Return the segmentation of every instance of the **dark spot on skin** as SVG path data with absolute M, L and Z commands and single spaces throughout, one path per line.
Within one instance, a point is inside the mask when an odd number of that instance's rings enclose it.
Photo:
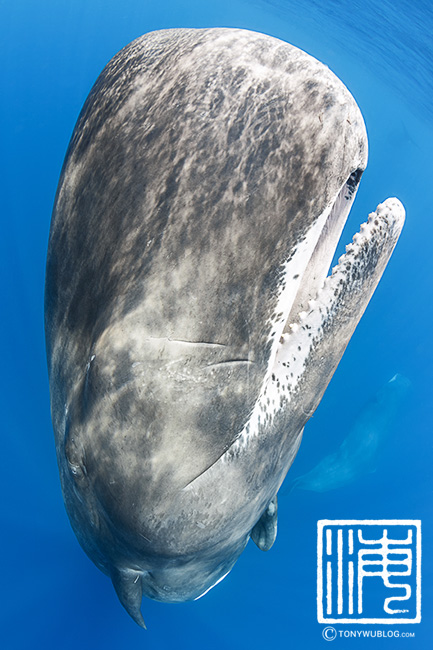
M 323 98 L 323 99 L 325 110 L 327 110 L 333 106 L 335 102 L 335 98 L 333 94 L 331 93 L 326 93 Z

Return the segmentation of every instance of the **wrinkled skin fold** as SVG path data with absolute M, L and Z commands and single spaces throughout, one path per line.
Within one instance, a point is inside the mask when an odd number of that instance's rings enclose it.
M 272 547 L 277 531 L 277 492 L 298 450 L 304 426 L 314 412 L 393 251 L 404 222 L 404 210 L 398 199 L 388 199 L 373 212 L 328 278 L 327 272 L 367 161 L 367 139 L 361 112 L 345 87 L 326 67 L 300 50 L 269 36 L 233 29 L 175 30 L 150 33 L 128 45 L 109 62 L 94 85 L 79 117 L 65 158 L 54 206 L 47 261 L 45 304 L 46 334 L 52 415 L 61 483 L 67 511 L 80 544 L 96 565 L 110 577 L 122 604 L 139 625 L 145 626 L 140 610 L 142 595 L 169 603 L 199 598 L 228 574 L 251 536 L 263 551 Z

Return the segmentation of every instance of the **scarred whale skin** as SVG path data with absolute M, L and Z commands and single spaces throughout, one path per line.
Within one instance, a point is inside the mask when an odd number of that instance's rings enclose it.
M 228 574 L 250 537 L 266 551 L 276 538 L 276 495 L 298 449 L 304 425 L 315 410 L 396 244 L 404 219 L 404 209 L 396 198 L 381 204 L 358 233 L 330 277 L 325 278 L 367 159 L 367 140 L 362 116 L 347 89 L 325 66 L 293 46 L 262 34 L 234 29 L 174 29 L 147 34 L 127 46 L 111 60 L 98 78 L 81 112 L 65 158 L 55 202 L 48 249 L 45 301 L 46 335 L 52 415 L 62 488 L 67 511 L 80 544 L 99 568 L 111 577 L 121 602 L 139 625 L 145 626 L 140 610 L 142 595 L 169 603 L 198 598 Z

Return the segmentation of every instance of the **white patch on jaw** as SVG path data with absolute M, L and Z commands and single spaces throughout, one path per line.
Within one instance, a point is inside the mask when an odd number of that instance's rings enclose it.
M 381 227 L 401 229 L 404 218 L 404 209 L 396 199 L 390 199 L 377 207 L 375 212 L 370 214 L 367 222 L 361 225 L 360 231 L 354 235 L 352 242 L 346 246 L 346 253 L 340 257 L 330 276 L 326 278 L 315 299 L 309 301 L 308 309 L 299 313 L 295 322 L 289 325 L 288 332 L 281 335 L 276 342 L 276 352 L 271 357 L 271 367 L 267 374 L 259 397 L 248 422 L 237 439 L 221 459 L 227 461 L 230 455 L 246 446 L 250 439 L 258 435 L 260 428 L 274 417 L 277 412 L 291 401 L 292 395 L 304 372 L 308 358 L 321 335 L 324 322 L 332 316 L 342 304 L 338 297 L 341 288 L 346 282 L 347 270 L 360 255 L 365 255 L 371 240 L 376 239 Z M 395 225 L 389 226 L 387 218 L 391 218 Z M 360 277 L 358 282 L 362 283 L 364 278 Z
M 273 342 L 270 357 L 269 367 L 264 380 L 263 387 L 267 382 L 269 377 L 273 371 L 273 360 L 275 359 L 281 336 L 290 314 L 293 305 L 303 281 L 306 270 L 310 262 L 326 223 L 346 184 L 346 181 L 336 194 L 333 200 L 325 209 L 308 231 L 304 239 L 299 242 L 290 258 L 285 264 L 283 269 L 280 294 L 278 298 L 278 304 L 276 310 L 278 316 L 278 320 L 274 322 L 270 337 Z
M 392 199 L 377 207 L 376 211 L 370 214 L 368 220 L 360 226 L 360 231 L 355 234 L 351 243 L 346 246 L 346 253 L 339 258 L 338 263 L 332 270 L 331 275 L 326 278 L 323 287 L 319 292 L 315 300 L 309 301 L 309 309 L 299 314 L 296 322 L 290 325 L 290 333 L 282 335 L 280 342 L 280 346 L 276 354 L 273 372 L 281 383 L 285 383 L 289 391 L 293 390 L 299 382 L 314 343 L 315 337 L 320 336 L 324 321 L 343 304 L 338 297 L 341 287 L 347 282 L 346 278 L 348 270 L 355 262 L 356 258 L 360 255 L 364 255 L 368 242 L 376 238 L 379 231 L 381 219 L 386 225 L 388 211 L 397 225 L 404 219 L 404 209 L 399 202 Z M 362 284 L 364 280 L 361 276 L 356 282 Z
M 311 227 L 304 238 L 298 244 L 290 259 L 284 265 L 281 289 L 276 310 L 278 314 L 278 320 L 274 322 L 270 337 L 272 344 L 268 367 L 259 396 L 249 420 L 236 440 L 221 458 L 222 462 L 227 460 L 233 451 L 236 452 L 247 444 L 248 440 L 257 435 L 261 425 L 273 418 L 275 414 L 282 406 L 282 398 L 289 398 L 287 391 L 283 394 L 280 378 L 287 385 L 287 380 L 282 376 L 277 378 L 275 374 L 276 359 L 281 345 L 280 340 L 292 307 L 298 293 L 304 274 L 313 254 L 321 234 L 340 193 L 346 184 L 345 182 L 335 196 L 333 201 L 329 204 Z
M 341 282 L 346 278 L 346 264 L 358 254 L 363 246 L 372 235 L 375 213 L 373 213 L 366 224 L 362 224 L 360 232 L 356 233 L 351 244 L 346 247 L 346 254 L 340 257 L 337 264 L 333 269 L 331 275 L 326 278 L 323 287 L 319 292 L 315 300 L 310 301 L 308 311 L 304 311 L 299 314 L 296 322 L 290 325 L 290 333 L 284 334 L 281 338 L 274 365 L 273 372 L 278 381 L 286 385 L 289 399 L 290 393 L 298 384 L 303 373 L 315 339 L 319 335 L 324 322 L 336 305 L 336 293 Z

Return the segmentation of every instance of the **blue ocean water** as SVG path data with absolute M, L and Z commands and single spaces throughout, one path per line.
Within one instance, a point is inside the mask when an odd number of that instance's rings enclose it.
M 321 648 L 327 645 L 316 615 L 316 526 L 319 519 L 421 519 L 423 535 L 422 584 L 422 622 L 392 627 L 416 635 L 398 639 L 399 646 L 422 650 L 430 648 L 433 631 L 432 596 L 432 370 L 432 254 L 433 224 L 429 199 L 432 172 L 433 8 L 429 1 L 345 0 L 223 0 L 206 3 L 195 0 L 86 0 L 0 1 L 0 6 L 2 32 L 1 101 L 2 146 L 1 169 L 2 187 L 0 254 L 2 292 L 0 328 L 2 347 L 1 398 L 2 468 L 0 475 L 2 572 L 0 646 L 6 650 L 37 648 L 100 648 L 104 650 L 186 648 Z M 200 601 L 171 606 L 144 600 L 142 610 L 149 632 L 137 628 L 120 605 L 109 581 L 88 560 L 72 533 L 62 502 L 51 427 L 43 332 L 44 267 L 51 210 L 62 162 L 77 116 L 92 85 L 105 63 L 123 46 L 146 31 L 177 26 L 237 26 L 264 32 L 297 45 L 328 65 L 343 80 L 357 100 L 366 121 L 370 147 L 369 163 L 343 237 L 340 251 L 377 204 L 389 196 L 398 196 L 408 210 L 404 232 L 381 282 L 314 417 L 308 423 L 299 454 L 290 472 L 290 478 L 306 473 L 332 451 L 340 447 L 367 404 L 396 372 L 411 380 L 411 388 L 401 401 L 393 427 L 372 467 L 341 488 L 320 492 L 284 489 L 279 504 L 279 530 L 276 545 L 264 555 L 251 542 L 230 575 Z M 398 643 L 386 638 L 344 638 L 333 641 L 339 647 Z M 363 625 L 354 628 L 373 631 L 384 627 Z M 351 626 L 335 625 L 339 631 Z

